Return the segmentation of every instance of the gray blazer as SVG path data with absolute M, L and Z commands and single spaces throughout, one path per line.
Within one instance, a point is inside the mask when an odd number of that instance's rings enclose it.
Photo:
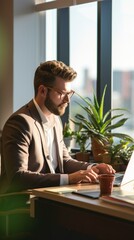
M 45 135 L 42 124 L 41 119 L 37 110 L 32 99 L 30 102 L 11 115 L 5 124 L 2 133 L 2 151 L 1 158 L 2 164 L 0 184 L 0 193 L 4 192 L 17 191 L 35 188 L 41 187 L 56 186 L 60 185 L 60 174 L 67 173 L 71 173 L 81 169 L 86 169 L 89 164 L 84 162 L 79 162 L 71 158 L 65 145 L 63 139 L 63 130 L 60 118 L 56 115 L 56 123 L 54 127 L 54 135 L 56 146 L 56 152 L 57 156 L 58 166 L 56 173 L 51 173 L 50 160 L 46 142 Z

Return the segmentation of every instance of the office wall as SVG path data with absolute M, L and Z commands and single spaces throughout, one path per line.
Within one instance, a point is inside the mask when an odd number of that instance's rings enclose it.
M 33 76 L 36 65 L 36 15 L 34 12 L 34 4 L 33 6 L 34 1 L 32 0 L 14 0 L 14 36 L 13 47 L 14 51 L 13 60 L 14 63 L 13 68 L 14 77 L 13 78 L 14 83 L 13 88 L 13 111 L 14 111 L 27 102 L 33 95 Z
M 45 30 L 41 31 L 44 24 L 44 30 L 45 28 L 45 14 L 40 14 L 35 12 L 35 6 L 34 8 L 35 0 L 1 0 L 0 3 L 0 61 L 0 130 L 2 130 L 4 124 L 9 115 L 15 111 L 33 97 L 33 80 L 35 69 L 39 64 L 40 62 L 45 60 Z

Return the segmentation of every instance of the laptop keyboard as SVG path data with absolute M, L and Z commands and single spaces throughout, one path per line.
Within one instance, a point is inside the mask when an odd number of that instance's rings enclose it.
M 115 177 L 114 186 L 120 186 L 121 183 L 124 175 L 124 173 L 115 173 Z

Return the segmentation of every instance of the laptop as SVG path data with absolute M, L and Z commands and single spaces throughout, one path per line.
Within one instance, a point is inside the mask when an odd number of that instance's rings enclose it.
M 121 195 L 122 196 L 126 196 L 126 194 L 132 195 L 133 194 L 134 196 L 134 150 L 129 161 L 126 169 L 124 173 L 115 173 L 115 177 L 114 186 L 119 186 L 119 188 L 116 192 L 116 189 L 113 194 L 115 194 L 117 197 Z M 92 190 L 80 190 L 76 192 L 73 193 L 76 194 L 81 195 L 87 197 L 89 197 L 95 199 L 99 198 L 100 194 L 100 191 Z
M 119 180 L 120 183 L 117 183 L 118 186 L 120 186 L 121 190 L 123 187 L 123 189 L 127 188 L 127 190 L 129 185 L 129 189 L 131 185 L 131 187 L 134 191 L 134 150 L 129 161 L 126 169 L 124 174 L 122 174 L 118 173 L 120 174 L 119 177 L 117 172 L 117 178 L 116 176 L 114 185 L 116 184 L 116 180 L 117 181 Z M 121 183 L 120 181 L 121 179 Z

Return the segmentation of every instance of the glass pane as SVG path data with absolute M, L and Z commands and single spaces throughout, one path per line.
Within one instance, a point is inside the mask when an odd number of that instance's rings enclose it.
M 72 89 L 73 89 L 78 93 L 84 97 L 88 97 L 92 98 L 92 88 L 96 89 L 97 56 L 97 3 L 89 3 L 91 4 L 86 4 L 70 7 L 70 66 L 74 68 L 77 72 L 78 75 L 76 79 L 72 84 Z M 80 101 L 80 98 L 78 98 L 75 93 L 71 100 L 70 109 L 70 117 L 72 118 L 79 112 L 80 114 L 80 108 L 76 103 L 76 101 Z M 74 127 L 72 123 L 72 128 Z
M 46 12 L 46 60 L 57 59 L 57 10 L 49 10 L 47 11 Z
M 125 108 L 129 111 L 125 113 L 125 117 L 127 117 L 130 119 L 126 122 L 125 127 L 120 127 L 120 132 L 126 133 L 134 137 L 134 130 L 133 132 L 134 126 L 134 93 L 133 95 L 134 89 L 134 30 L 133 26 L 134 18 L 134 0 L 112 0 L 113 7 L 112 14 L 113 17 L 112 22 L 113 29 L 112 30 L 112 73 L 113 77 L 112 86 L 112 107 L 116 108 L 117 107 Z

